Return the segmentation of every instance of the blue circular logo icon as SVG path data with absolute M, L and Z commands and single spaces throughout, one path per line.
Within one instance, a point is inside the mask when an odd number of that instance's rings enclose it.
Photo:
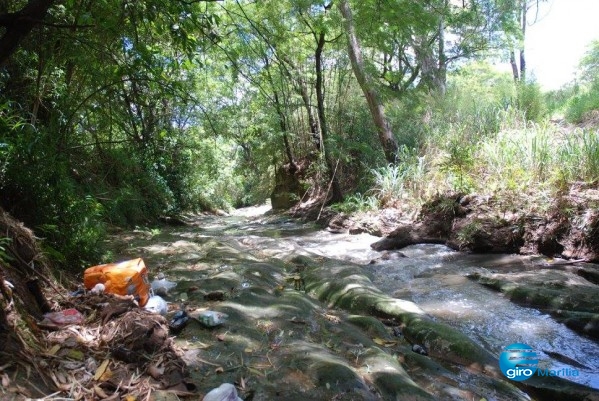
M 503 374 L 510 379 L 516 381 L 523 381 L 531 377 L 537 370 L 538 361 L 536 352 L 531 347 L 526 344 L 520 343 L 514 343 L 505 347 L 500 356 L 499 361 L 500 368 Z

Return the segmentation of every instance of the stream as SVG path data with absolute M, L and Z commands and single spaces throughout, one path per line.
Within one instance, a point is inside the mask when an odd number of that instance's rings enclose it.
M 369 246 L 380 238 L 366 234 L 332 233 L 317 227 L 312 223 L 306 223 L 290 218 L 265 215 L 266 207 L 237 210 L 230 216 L 201 216 L 186 230 L 174 229 L 168 235 L 189 240 L 204 243 L 211 241 L 245 247 L 253 259 L 259 253 L 261 260 L 288 258 L 292 255 L 319 256 L 359 265 L 380 290 L 391 296 L 415 303 L 435 321 L 451 326 L 497 357 L 505 346 L 514 343 L 528 344 L 539 354 L 539 368 L 558 370 L 564 368 L 577 369 L 581 374 L 564 378 L 599 390 L 599 344 L 576 333 L 539 310 L 516 305 L 503 296 L 467 278 L 467 274 L 498 271 L 504 273 L 530 270 L 543 261 L 544 257 L 508 255 L 476 255 L 460 253 L 440 245 L 416 245 L 397 251 L 386 252 L 386 258 Z M 240 270 L 238 266 L 249 262 L 232 258 L 227 260 L 205 262 L 218 264 L 217 270 Z M 183 259 L 192 260 L 206 259 L 206 253 L 198 251 L 187 254 Z M 248 280 L 240 281 L 240 288 L 257 286 L 250 275 Z M 154 250 L 167 254 L 168 245 L 154 245 Z M 174 266 L 182 263 L 178 262 L 166 262 Z M 191 277 L 189 272 L 180 276 Z
M 251 224 L 225 229 L 227 233 L 250 235 L 254 245 L 274 255 L 283 252 L 304 250 L 313 254 L 360 264 L 370 273 L 375 284 L 382 290 L 392 296 L 414 302 L 435 319 L 457 329 L 498 357 L 504 347 L 513 343 L 523 343 L 529 345 L 538 352 L 541 367 L 549 369 L 577 368 L 581 375 L 569 379 L 599 390 L 599 344 L 574 332 L 548 315 L 532 308 L 521 307 L 509 301 L 500 294 L 476 283 L 465 276 L 470 273 L 487 271 L 518 272 L 528 269 L 535 263 L 541 263 L 543 256 L 495 255 L 475 255 L 456 252 L 443 245 L 415 245 L 400 250 L 404 256 L 371 264 L 381 253 L 371 250 L 370 245 L 381 238 L 366 234 L 353 235 L 314 229 L 310 224 L 304 225 L 292 220 L 283 221 L 273 228 L 271 224 L 261 225 L 259 220 Z M 582 364 L 573 366 L 553 358 L 551 354 L 563 355 Z

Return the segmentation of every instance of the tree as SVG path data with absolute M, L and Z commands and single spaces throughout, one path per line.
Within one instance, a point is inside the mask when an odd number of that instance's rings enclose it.
M 364 94 L 375 125 L 377 129 L 379 140 L 382 146 L 387 162 L 395 165 L 398 161 L 398 153 L 399 147 L 396 138 L 391 130 L 389 122 L 385 115 L 383 105 L 371 80 L 365 69 L 361 46 L 356 33 L 351 9 L 347 0 L 342 0 L 338 2 L 338 7 L 344 19 L 344 24 L 348 42 L 348 53 L 354 74 Z
M 507 6 L 505 10 L 506 15 L 510 15 L 517 28 L 515 39 L 512 36 L 512 43 L 516 42 L 520 44 L 517 51 L 516 46 L 512 45 L 510 52 L 510 62 L 512 69 L 512 74 L 515 82 L 526 83 L 526 69 L 525 46 L 526 34 L 528 26 L 534 24 L 538 19 L 538 15 L 540 3 L 547 0 L 514 0 L 513 2 L 507 1 Z M 536 13 L 531 23 L 528 14 L 532 12 Z M 513 31 L 510 27 L 507 31 L 509 37 Z M 516 56 L 516 52 L 518 52 L 518 59 Z
M 36 26 L 40 25 L 45 18 L 48 10 L 54 2 L 54 0 L 30 0 L 23 8 L 16 12 L 7 12 L 0 15 L 0 26 L 4 28 L 4 32 L 0 40 L 0 66 L 4 65 L 8 59 L 17 49 L 20 44 Z

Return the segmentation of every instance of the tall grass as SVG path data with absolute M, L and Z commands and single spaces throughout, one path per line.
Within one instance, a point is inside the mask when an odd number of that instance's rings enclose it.
M 514 207 L 526 207 L 526 203 L 544 203 L 564 185 L 577 181 L 592 183 L 599 182 L 599 134 L 598 130 L 582 129 L 567 130 L 547 123 L 528 123 L 521 112 L 512 110 L 498 113 L 500 130 L 494 134 L 479 135 L 478 140 L 460 124 L 451 124 L 445 132 L 430 139 L 420 150 L 405 158 L 401 164 L 372 171 L 375 184 L 374 193 L 382 204 L 407 203 L 418 203 L 434 194 L 448 191 L 469 192 L 492 196 L 506 200 Z
M 403 154 L 400 165 L 386 167 L 372 171 L 375 185 L 373 192 L 383 205 L 403 203 L 418 204 L 433 195 L 449 191 L 475 193 L 491 196 L 510 203 L 514 207 L 528 207 L 527 203 L 540 205 L 574 182 L 599 183 L 599 131 L 590 129 L 576 129 L 551 123 L 545 112 L 546 108 L 538 86 L 534 83 L 515 86 L 510 76 L 500 77 L 482 64 L 475 64 L 454 76 L 454 85 L 450 85 L 447 96 L 440 98 L 425 98 L 420 110 L 420 128 L 424 135 L 419 147 Z

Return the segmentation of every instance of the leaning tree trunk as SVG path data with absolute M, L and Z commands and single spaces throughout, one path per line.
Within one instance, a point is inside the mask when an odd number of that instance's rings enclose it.
M 351 10 L 347 0 L 343 0 L 338 3 L 338 7 L 343 17 L 346 32 L 348 40 L 348 52 L 354 74 L 363 92 L 368 104 L 369 109 L 378 132 L 378 136 L 384 151 L 386 159 L 389 163 L 394 164 L 398 163 L 398 144 L 396 139 L 391 130 L 390 125 L 385 115 L 382 104 L 378 97 L 377 93 L 370 82 L 364 67 L 361 47 L 356 34 Z

